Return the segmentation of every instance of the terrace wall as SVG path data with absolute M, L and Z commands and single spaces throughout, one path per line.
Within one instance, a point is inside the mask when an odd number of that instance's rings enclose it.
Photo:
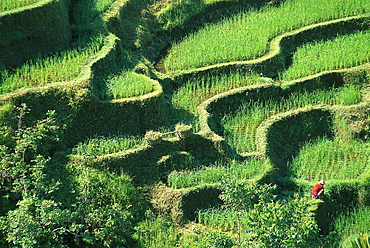
M 30 59 L 50 52 L 54 52 L 67 46 L 71 39 L 71 27 L 69 23 L 68 11 L 65 1 L 61 0 L 45 0 L 30 6 L 0 13 L 0 43 L 0 70 L 14 66 L 17 66 Z

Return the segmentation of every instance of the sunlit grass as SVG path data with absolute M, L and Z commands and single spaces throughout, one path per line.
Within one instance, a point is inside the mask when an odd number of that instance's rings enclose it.
M 86 43 L 77 45 L 76 47 L 58 54 L 28 62 L 13 71 L 9 70 L 4 70 L 0 72 L 0 94 L 11 92 L 18 89 L 26 87 L 32 87 L 39 86 L 56 82 L 64 82 L 69 81 L 77 77 L 83 67 L 88 61 L 90 57 L 101 49 L 104 43 L 104 39 L 103 36 L 99 35 Z
M 91 22 L 96 18 L 97 18 L 109 10 L 111 6 L 116 0 L 79 0 L 81 1 L 76 1 L 76 3 L 73 10 L 74 14 L 74 20 L 78 25 L 82 25 L 87 24 Z
M 0 12 L 2 11 L 6 11 L 21 7 L 22 7 L 33 4 L 34 3 L 41 1 L 42 0 L 1 0 L 0 3 Z
M 252 11 L 235 15 L 215 25 L 210 25 L 174 44 L 170 50 L 168 55 L 165 59 L 165 66 L 168 71 L 174 71 L 200 67 L 230 61 L 250 60 L 261 56 L 265 53 L 266 47 L 271 38 L 283 33 L 300 27 L 319 22 L 332 19 L 370 12 L 370 2 L 367 0 L 347 0 L 343 1 L 331 0 L 288 0 L 279 7 L 273 7 L 267 8 L 257 11 Z
M 113 77 L 107 81 L 108 90 L 108 94 L 111 95 L 115 99 L 133 97 L 143 95 L 149 93 L 153 91 L 153 84 L 149 77 L 131 71 L 127 71 L 118 76 Z
M 354 140 L 345 142 L 341 142 L 339 139 L 329 140 L 324 138 L 304 146 L 300 151 L 298 156 L 294 158 L 292 162 L 289 166 L 291 172 L 294 177 L 311 181 L 317 181 L 324 178 L 326 180 L 353 180 L 358 178 L 370 164 L 370 144 Z
M 310 43 L 299 48 L 293 57 L 293 64 L 282 75 L 282 80 L 291 80 L 314 74 L 323 71 L 347 68 L 370 62 L 370 43 L 370 32 L 366 31 L 367 32 L 360 32 L 346 36 L 341 36 L 329 41 L 323 42 Z
M 228 143 L 239 153 L 256 151 L 255 133 L 258 126 L 271 115 L 309 105 L 326 104 L 330 105 L 339 104 L 343 104 L 348 105 L 357 103 L 361 101 L 360 86 L 349 84 L 337 89 L 333 88 L 328 90 L 317 90 L 313 92 L 301 92 L 292 94 L 289 98 L 275 98 L 262 102 L 255 102 L 255 101 L 244 104 L 235 114 L 225 116 L 222 120 L 221 123 L 224 129 L 224 135 Z
M 249 161 L 241 162 L 235 161 L 225 164 L 217 163 L 214 165 L 208 167 L 204 167 L 197 170 L 187 171 L 173 171 L 168 177 L 168 183 L 170 187 L 177 188 L 183 188 L 190 187 L 202 184 L 210 184 L 219 183 L 223 179 L 228 178 L 232 178 L 238 180 L 245 180 L 250 179 L 262 174 L 267 168 L 267 164 L 265 160 L 259 159 L 252 159 Z
M 253 85 L 258 84 L 264 82 L 260 76 L 255 74 L 251 75 L 243 75 L 238 73 L 234 73 L 236 74 L 216 76 L 201 78 L 194 78 L 189 81 L 175 93 L 172 99 L 173 105 L 177 108 L 185 109 L 185 110 L 194 115 L 197 115 L 197 106 L 204 101 L 220 93 L 236 88 L 249 85 Z
M 121 136 L 119 137 L 101 137 L 90 139 L 83 143 L 79 143 L 76 147 L 73 148 L 73 154 L 83 156 L 98 156 L 122 151 L 145 145 L 145 141 L 143 137 L 125 136 Z
M 350 243 L 349 239 L 357 238 L 359 234 L 364 233 L 370 234 L 370 223 L 369 219 L 370 213 L 370 207 L 363 205 L 351 210 L 350 212 L 341 214 L 335 219 L 334 224 L 334 229 L 340 236 L 341 247 L 348 248 L 352 247 Z

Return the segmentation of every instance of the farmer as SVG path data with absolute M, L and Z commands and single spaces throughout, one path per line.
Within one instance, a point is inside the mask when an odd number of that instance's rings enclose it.
M 325 182 L 324 180 L 320 180 L 316 185 L 315 184 L 312 190 L 311 195 L 311 196 L 316 199 L 319 199 L 320 195 L 324 192 L 324 187 L 322 186 L 326 183 Z

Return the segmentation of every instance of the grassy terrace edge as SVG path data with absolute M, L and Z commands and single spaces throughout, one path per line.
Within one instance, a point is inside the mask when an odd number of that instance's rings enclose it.
M 362 14 L 359 15 L 336 19 L 313 24 L 287 32 L 273 38 L 267 45 L 265 55 L 259 58 L 251 60 L 221 63 L 194 69 L 183 70 L 162 75 L 162 77 L 171 79 L 175 81 L 178 80 L 184 81 L 189 78 L 204 75 L 204 74 L 219 73 L 225 71 L 229 71 L 236 68 L 246 71 L 251 70 L 269 77 L 277 77 L 276 70 L 271 70 L 266 67 L 271 67 L 275 68 L 281 66 L 280 57 L 283 53 L 284 47 L 281 43 L 290 38 L 308 32 L 314 32 L 319 29 L 329 27 L 330 25 L 343 24 L 358 20 L 370 20 L 370 14 Z
M 0 18 L 5 15 L 18 12 L 24 11 L 24 10 L 36 8 L 49 3 L 49 2 L 56 1 L 54 0 L 40 0 L 34 3 L 30 4 L 20 7 L 9 10 L 4 11 L 0 11 Z
M 212 130 L 211 126 L 215 126 L 212 119 L 212 104 L 222 99 L 226 99 L 235 95 L 245 95 L 246 92 L 270 88 L 281 87 L 290 87 L 295 86 L 299 87 L 299 85 L 309 83 L 313 80 L 330 75 L 335 74 L 339 74 L 352 73 L 366 69 L 370 69 L 370 63 L 346 69 L 337 70 L 321 72 L 304 78 L 295 80 L 281 85 L 277 83 L 272 83 L 260 85 L 252 86 L 247 86 L 239 88 L 233 89 L 229 91 L 216 95 L 208 99 L 199 105 L 198 104 L 198 109 L 200 124 L 200 134 L 217 142 L 223 142 L 226 140 L 224 138 L 217 134 Z M 260 134 L 256 136 L 259 141 L 257 141 L 258 147 L 257 151 L 243 155 L 247 156 L 255 155 L 258 156 L 264 156 L 266 151 L 266 143 L 263 137 L 265 137 L 269 125 L 276 121 L 280 120 L 282 116 L 287 115 L 285 114 L 278 114 L 273 116 L 260 125 L 257 132 Z M 365 104 L 370 104 L 367 100 L 366 102 L 358 104 L 360 105 Z M 301 111 L 293 110 L 294 115 Z M 287 114 L 289 116 L 291 111 L 288 111 Z
M 0 96 L 0 100 L 5 100 L 10 98 L 17 97 L 23 94 L 26 94 L 31 91 L 38 91 L 43 90 L 54 87 L 67 86 L 73 84 L 81 83 L 86 82 L 91 79 L 94 66 L 95 66 L 104 59 L 107 55 L 113 51 L 117 41 L 118 40 L 116 36 L 110 33 L 105 39 L 107 40 L 107 44 L 102 47 L 102 49 L 88 59 L 86 64 L 82 68 L 80 72 L 76 78 L 72 80 L 64 82 L 56 82 L 41 86 L 33 87 L 22 88 L 13 92 L 7 93 Z

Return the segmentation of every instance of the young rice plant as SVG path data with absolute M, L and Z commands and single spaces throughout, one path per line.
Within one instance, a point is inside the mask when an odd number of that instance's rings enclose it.
M 172 100 L 173 105 L 177 108 L 185 109 L 185 110 L 194 115 L 197 115 L 197 106 L 204 101 L 218 94 L 235 88 L 262 83 L 263 79 L 259 75 L 253 74 L 247 75 L 243 75 L 239 73 L 233 73 L 235 74 L 228 75 L 214 76 L 198 79 L 193 79 L 187 82 L 184 86 L 179 89 L 173 97 Z
M 143 95 L 149 93 L 153 91 L 153 84 L 147 76 L 130 71 L 124 72 L 120 75 L 112 78 L 108 80 L 107 84 L 108 88 L 108 94 L 111 95 L 115 99 L 125 98 L 138 96 Z
M 83 67 L 88 61 L 89 58 L 100 50 L 104 44 L 104 38 L 102 35 L 98 35 L 86 43 L 81 41 L 76 45 L 74 49 L 64 51 L 59 54 L 29 62 L 18 68 L 13 71 L 7 70 L 0 71 L 0 94 L 11 92 L 21 88 L 30 87 L 34 87 L 57 82 L 67 82 L 77 77 Z
M 84 143 L 79 143 L 73 150 L 73 154 L 84 156 L 97 156 L 114 153 L 140 146 L 144 146 L 146 144 L 144 138 L 139 138 L 131 136 L 125 137 L 104 137 L 94 138 L 89 140 Z
M 370 144 L 355 140 L 342 142 L 338 139 L 330 140 L 326 138 L 322 138 L 315 142 L 305 145 L 300 151 L 298 156 L 293 159 L 292 163 L 288 165 L 293 176 L 297 178 L 311 181 L 317 181 L 323 178 L 327 180 L 354 180 L 358 179 L 370 164 Z
M 217 163 L 214 165 L 207 167 L 200 168 L 199 170 L 189 171 L 173 171 L 168 177 L 168 183 L 170 187 L 175 188 L 183 188 L 190 187 L 202 184 L 213 184 L 218 183 L 224 178 L 233 178 L 237 180 L 242 180 L 251 179 L 259 175 L 262 175 L 267 168 L 268 164 L 265 160 L 258 159 L 254 158 L 249 161 L 241 162 L 234 161 L 227 164 L 223 164 Z
M 195 33 L 192 34 L 177 43 L 173 44 L 164 62 L 167 70 L 172 71 L 182 70 L 196 68 L 223 62 L 248 60 L 257 58 L 265 54 L 267 45 L 271 38 L 288 31 L 311 24 L 333 19 L 370 12 L 370 2 L 366 0 L 287 0 L 278 7 L 271 7 L 256 11 L 251 11 L 235 15 L 217 24 L 208 26 Z
M 283 73 L 282 78 L 284 80 L 291 80 L 314 74 L 320 72 L 357 66 L 361 64 L 370 62 L 370 38 L 370 31 L 363 32 L 365 31 L 346 36 L 341 36 L 329 41 L 312 43 L 307 44 L 299 48 L 293 56 L 293 65 Z
M 224 116 L 221 122 L 224 128 L 224 135 L 231 147 L 233 147 L 239 153 L 256 151 L 255 134 L 257 127 L 267 118 L 275 114 L 302 107 L 309 105 L 324 104 L 332 105 L 337 104 L 349 104 L 347 105 L 358 103 L 361 99 L 360 86 L 349 84 L 339 88 L 332 88 L 328 90 L 317 90 L 313 92 L 301 92 L 292 94 L 289 98 L 272 98 L 263 102 L 253 102 L 247 103 L 240 107 L 240 109 L 231 115 Z
M 0 3 L 0 12 L 5 11 L 6 11 L 22 7 L 33 4 L 34 3 L 41 1 L 39 0 L 1 0 Z

